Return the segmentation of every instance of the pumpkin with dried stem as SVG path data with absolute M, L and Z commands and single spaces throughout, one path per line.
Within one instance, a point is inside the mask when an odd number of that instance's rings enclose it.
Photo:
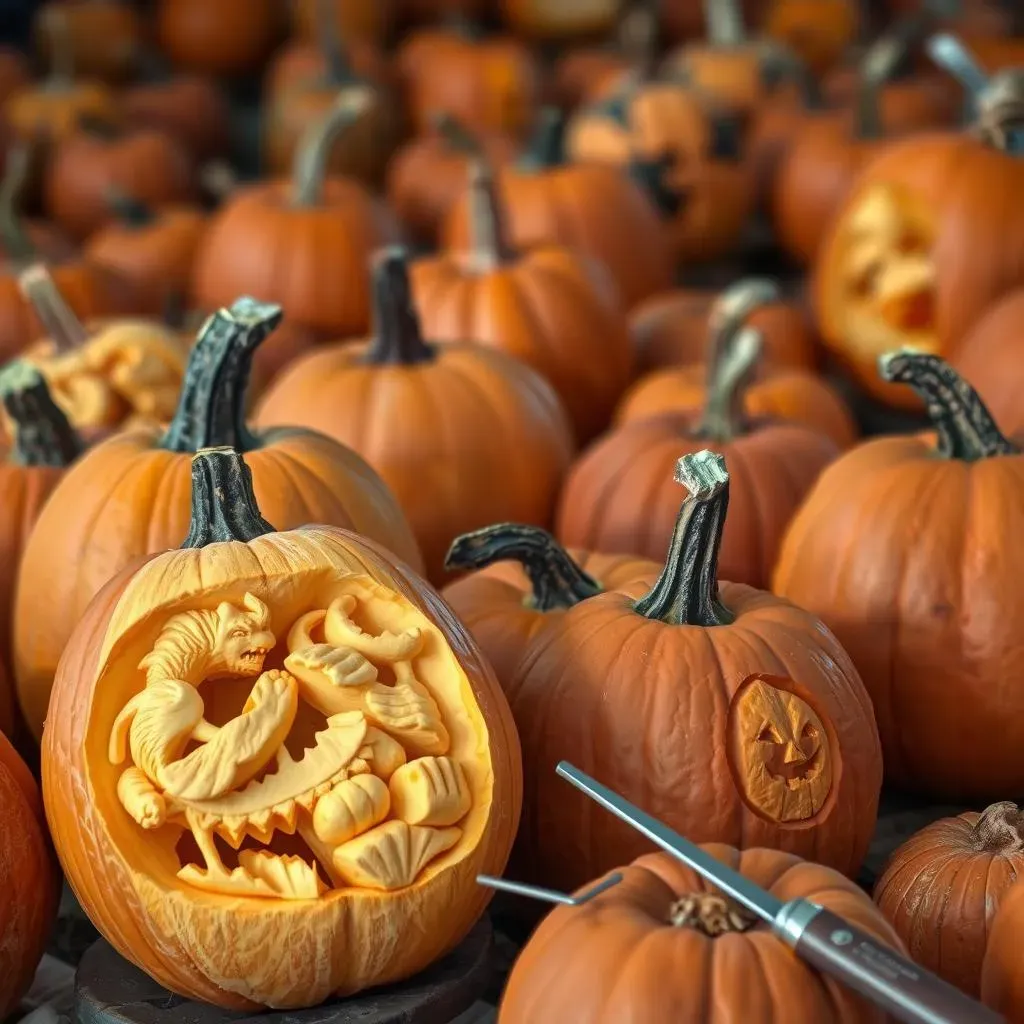
M 92 598 L 114 574 L 139 559 L 178 542 L 188 529 L 190 458 L 198 448 L 226 443 L 247 453 L 261 507 L 286 529 L 314 521 L 350 528 L 375 539 L 418 570 L 422 561 L 407 522 L 382 481 L 357 454 L 322 435 L 292 427 L 254 432 L 245 424 L 246 387 L 254 352 L 281 319 L 280 307 L 242 299 L 208 319 L 192 351 L 177 407 L 168 427 L 144 426 L 122 432 L 89 450 L 67 473 L 43 511 L 25 549 L 19 574 L 14 627 L 14 656 L 19 698 L 27 721 L 37 737 L 41 733 L 54 674 L 73 627 Z
M 733 581 L 766 588 L 785 529 L 823 469 L 839 455 L 839 447 L 821 430 L 797 423 L 748 418 L 744 397 L 751 383 L 762 344 L 758 331 L 743 327 L 713 365 L 702 409 L 667 413 L 615 427 L 583 453 L 569 473 L 560 497 L 555 531 L 562 543 L 588 549 L 629 552 L 657 559 L 670 539 L 678 505 L 669 472 L 681 452 L 694 452 L 709 446 L 726 455 L 734 466 L 732 514 L 725 528 L 722 556 L 722 575 Z
M 473 341 L 437 344 L 423 332 L 411 293 L 406 254 L 400 249 L 388 249 L 376 258 L 373 271 L 374 335 L 363 343 L 326 345 L 295 362 L 274 382 L 260 400 L 256 422 L 265 426 L 297 422 L 352 446 L 379 472 L 404 509 L 423 551 L 428 579 L 443 580 L 445 552 L 455 535 L 509 517 L 548 526 L 559 488 L 575 451 L 570 423 L 554 389 L 541 376 L 514 358 Z
M 1017 754 L 1024 742 L 1014 661 L 1024 612 L 1016 584 L 1024 570 L 1014 545 L 1002 542 L 1019 527 L 1016 495 L 1024 479 L 1024 458 L 1016 442 L 1004 437 L 971 387 L 937 356 L 905 350 L 883 356 L 879 370 L 886 381 L 915 389 L 924 403 L 935 434 L 878 438 L 854 448 L 823 473 L 787 531 L 774 576 L 773 590 L 821 617 L 835 632 L 857 666 L 873 700 L 884 752 L 886 777 L 894 784 L 942 799 L 989 799 L 1024 790 L 1024 766 Z
M 235 1010 L 300 1007 L 411 976 L 457 945 L 482 913 L 488 897 L 475 880 L 478 872 L 502 871 L 515 833 L 521 798 L 520 758 L 514 724 L 493 674 L 475 645 L 432 588 L 392 554 L 358 534 L 326 525 L 275 532 L 256 502 L 250 473 L 237 450 L 214 447 L 192 457 L 192 517 L 183 546 L 121 571 L 89 605 L 61 662 L 42 756 L 47 817 L 65 872 L 93 922 L 118 951 L 175 993 Z
M 474 158 L 470 171 L 471 243 L 467 250 L 448 251 L 416 261 L 410 269 L 415 301 L 428 338 L 444 342 L 470 341 L 503 351 L 529 365 L 552 384 L 568 412 L 580 443 L 590 440 L 607 425 L 618 398 L 631 376 L 632 347 L 625 315 L 603 268 L 565 247 L 549 246 L 516 253 L 511 247 L 504 227 L 504 206 L 488 162 L 482 156 Z
M 453 568 L 482 570 L 445 588 L 445 596 L 491 660 L 512 708 L 524 747 L 524 814 L 514 857 L 513 876 L 567 891 L 645 851 L 644 837 L 559 780 L 553 768 L 565 758 L 696 842 L 717 841 L 746 846 L 769 846 L 818 860 L 850 875 L 857 871 L 873 832 L 881 775 L 878 739 L 866 693 L 840 644 L 814 616 L 768 593 L 718 580 L 718 558 L 731 481 L 722 456 L 705 450 L 679 459 L 675 479 L 687 489 L 663 563 L 594 564 L 607 575 L 595 580 L 543 531 L 506 523 L 457 539 L 447 560 Z M 513 579 L 488 567 L 504 560 L 518 561 L 524 570 Z

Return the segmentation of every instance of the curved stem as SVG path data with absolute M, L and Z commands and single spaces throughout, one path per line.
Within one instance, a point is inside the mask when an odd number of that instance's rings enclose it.
M 742 14 L 738 0 L 704 0 L 704 11 L 707 37 L 715 48 L 728 48 L 740 46 L 747 40 Z
M 359 80 L 354 73 L 348 58 L 340 27 L 337 4 L 332 0 L 316 0 L 315 21 L 320 50 L 325 62 L 328 81 L 332 87 L 340 88 L 354 84 Z
M 471 163 L 469 188 L 470 254 L 471 263 L 476 273 L 490 273 L 513 258 L 504 228 L 502 204 L 498 195 L 492 167 L 486 159 L 479 155 Z
M 254 495 L 251 472 L 240 453 L 231 447 L 200 448 L 192 458 L 192 484 L 190 529 L 181 549 L 193 549 L 227 541 L 246 542 L 276 531 L 261 515 Z
M 563 164 L 565 121 L 563 112 L 558 107 L 548 106 L 540 110 L 531 138 L 517 161 L 517 168 L 523 171 L 536 172 Z
M 675 480 L 687 488 L 689 493 L 682 505 L 676 521 L 665 566 L 651 591 L 633 604 L 634 611 L 649 619 L 657 619 L 668 624 L 710 627 L 732 623 L 734 616 L 719 600 L 717 570 L 719 553 L 729 498 L 729 478 L 723 456 L 705 450 L 680 458 L 676 465 Z
M 696 436 L 718 443 L 724 443 L 746 432 L 749 427 L 744 409 L 746 390 L 756 371 L 763 349 L 763 336 L 756 328 L 744 327 L 734 332 L 723 331 L 712 335 L 707 367 L 706 395 L 703 413 L 695 432 Z
M 105 200 L 108 206 L 124 225 L 134 228 L 141 228 L 152 224 L 156 219 L 155 210 L 114 184 L 110 184 L 106 188 L 104 194 Z
M 539 527 L 510 523 L 503 523 L 464 534 L 453 541 L 445 560 L 445 569 L 478 570 L 502 561 L 517 561 L 531 583 L 531 606 L 541 611 L 568 608 L 601 592 L 600 584 L 580 568 L 552 535 Z
M 782 301 L 782 291 L 776 282 L 768 278 L 751 277 L 742 279 L 721 292 L 713 303 L 709 315 L 709 342 L 715 336 L 721 333 L 733 333 L 739 329 L 756 310 Z
M 1002 455 L 1018 454 L 1021 450 L 1004 436 L 974 388 L 940 357 L 907 349 L 903 349 L 882 355 L 879 360 L 879 373 L 885 381 L 909 385 L 925 403 L 927 415 L 938 435 L 936 449 L 940 456 L 969 462 Z
M 479 140 L 460 122 L 453 116 L 445 111 L 437 111 L 430 118 L 434 132 L 438 135 L 451 150 L 473 156 L 479 154 L 481 150 Z
M 1024 813 L 1013 801 L 1001 801 L 987 807 L 981 814 L 971 831 L 971 838 L 977 850 L 1001 854 L 1024 853 Z
M 930 58 L 959 82 L 966 92 L 976 99 L 985 90 L 989 83 L 989 77 L 958 38 L 950 33 L 940 33 L 930 37 L 926 43 L 926 49 Z
M 369 106 L 372 98 L 372 91 L 369 87 L 346 89 L 321 121 L 310 126 L 298 145 L 293 163 L 292 186 L 292 205 L 298 207 L 313 207 L 320 204 L 329 157 L 334 146 L 347 129 L 359 119 Z
M 366 363 L 374 365 L 410 365 L 433 360 L 434 352 L 424 340 L 418 315 L 412 303 L 406 251 L 398 246 L 385 249 L 375 257 L 372 275 L 374 337 L 364 359 Z
M 0 237 L 8 258 L 15 266 L 22 267 L 38 258 L 36 250 L 22 226 L 18 212 L 18 204 L 29 175 L 32 161 L 32 149 L 28 143 L 20 141 L 11 145 L 7 150 L 4 176 L 0 182 Z
M 15 360 L 0 371 L 0 400 L 13 427 L 13 437 L 9 451 L 9 460 L 19 465 L 38 467 L 65 467 L 71 464 L 83 450 L 82 441 L 63 412 L 53 400 L 45 379 L 39 369 L 26 360 Z
M 20 274 L 18 280 L 22 295 L 31 305 L 58 352 L 66 352 L 78 348 L 87 341 L 89 335 L 81 321 L 62 295 L 45 265 L 41 263 L 34 263 Z
M 72 27 L 68 14 L 60 4 L 46 6 L 41 13 L 45 19 L 50 41 L 50 64 L 44 88 L 51 91 L 63 91 L 72 89 L 75 83 L 74 46 Z
M 259 441 L 249 430 L 245 420 L 246 396 L 253 355 L 258 347 L 281 322 L 282 311 L 280 306 L 242 297 L 228 309 L 221 309 L 206 320 L 190 353 L 176 411 L 160 444 L 164 449 L 177 452 L 193 452 L 200 449 L 227 446 L 242 451 L 251 451 L 259 446 Z

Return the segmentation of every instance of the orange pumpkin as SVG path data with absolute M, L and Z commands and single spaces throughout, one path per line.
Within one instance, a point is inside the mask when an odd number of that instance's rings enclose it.
M 47 0 L 36 12 L 33 26 L 35 47 L 44 64 L 52 68 L 60 65 L 73 66 L 78 75 L 117 84 L 135 76 L 139 72 L 144 43 L 143 21 L 137 6 L 125 0 Z
M 874 900 L 900 936 L 913 960 L 976 998 L 980 992 L 982 966 L 991 925 L 1012 884 L 1024 874 L 1024 816 L 1014 803 L 1006 801 L 991 805 L 980 813 L 968 812 L 934 822 L 912 836 L 891 855 L 874 889 Z
M 521 801 L 520 754 L 511 715 L 486 660 L 434 590 L 395 555 L 357 533 L 326 525 L 275 532 L 255 500 L 251 475 L 237 450 L 215 447 L 194 455 L 190 526 L 181 550 L 166 550 L 119 573 L 95 598 L 78 624 L 60 666 L 42 758 L 46 815 L 66 874 L 92 922 L 118 951 L 176 994 L 235 1010 L 302 1007 L 414 975 L 461 942 L 489 901 L 475 876 L 503 869 L 515 833 Z M 340 687 L 329 682 L 349 654 L 360 666 Z M 382 926 L 395 941 L 380 945 Z M 410 720 L 398 707 L 417 707 Z M 144 737 L 161 736 L 157 750 Z
M 16 1011 L 22 997 L 29 989 L 56 917 L 59 888 L 59 879 L 47 834 L 38 787 L 29 770 L 5 736 L 0 731 L 0 811 L 4 824 L 0 832 L 0 931 L 4 970 L 0 978 L 0 1019 Z
M 723 575 L 730 580 L 766 588 L 786 528 L 822 470 L 840 454 L 834 440 L 818 429 L 794 422 L 747 419 L 744 397 L 761 349 L 760 335 L 753 327 L 741 330 L 725 359 L 716 364 L 717 378 L 709 382 L 702 410 L 684 410 L 626 423 L 610 431 L 581 455 L 569 473 L 559 501 L 555 532 L 563 543 L 588 549 L 629 552 L 655 559 L 668 542 L 675 519 L 675 498 L 667 472 L 681 453 L 711 446 L 743 469 L 735 473 L 732 516 L 726 526 L 722 554 Z
M 540 114 L 534 139 L 514 166 L 499 167 L 496 182 L 504 203 L 509 244 L 518 251 L 554 244 L 577 250 L 609 268 L 627 310 L 649 296 L 671 287 L 673 276 L 672 254 L 669 234 L 642 188 L 613 167 L 596 164 L 565 164 L 562 151 L 563 120 L 559 112 L 549 107 Z M 471 195 L 467 188 L 451 209 L 441 234 L 445 248 L 462 251 L 471 245 Z M 633 244 L 636 238 L 643 238 L 643 245 Z
M 796 54 L 814 75 L 820 76 L 836 64 L 856 37 L 860 28 L 861 13 L 857 4 L 851 0 L 774 0 L 769 5 L 763 24 L 764 33 Z
M 414 294 L 427 336 L 443 342 L 471 341 L 501 350 L 532 367 L 554 386 L 571 418 L 579 441 L 588 441 L 607 425 L 617 400 L 631 376 L 632 352 L 626 319 L 603 270 L 566 248 L 550 246 L 516 254 L 510 248 L 502 225 L 503 211 L 487 160 L 475 159 L 471 179 L 472 241 L 468 250 L 445 252 L 418 261 L 411 269 Z
M 616 0 L 587 0 L 581 3 L 549 3 L 544 0 L 500 0 L 500 11 L 503 22 L 516 34 L 535 40 L 549 42 L 562 42 L 574 38 L 600 36 L 612 31 L 619 15 L 620 3 Z
M 172 137 L 199 162 L 223 156 L 230 138 L 230 109 L 224 92 L 213 80 L 199 75 L 179 74 L 157 82 L 136 83 L 121 94 L 125 121 L 130 128 L 137 130 L 147 129 L 160 131 Z
M 374 338 L 364 343 L 327 345 L 295 362 L 269 387 L 259 403 L 256 422 L 264 426 L 295 422 L 323 432 L 358 450 L 381 475 L 404 508 L 423 551 L 429 580 L 444 579 L 444 555 L 454 536 L 498 519 L 511 518 L 546 525 L 551 521 L 557 492 L 573 455 L 572 429 L 554 390 L 537 373 L 502 352 L 475 343 L 437 344 L 425 341 L 411 294 L 404 251 L 391 249 L 376 258 L 374 273 Z
M 663 566 L 646 560 L 594 563 L 595 579 L 542 531 L 506 523 L 459 538 L 447 559 L 453 568 L 482 570 L 447 587 L 444 595 L 491 660 L 510 703 L 524 746 L 524 813 L 511 868 L 518 878 L 568 891 L 650 848 L 640 835 L 556 778 L 555 763 L 564 758 L 696 842 L 719 841 L 745 846 L 768 846 L 807 856 L 851 875 L 857 871 L 873 832 L 881 775 L 878 739 L 867 695 L 846 653 L 816 618 L 785 601 L 741 585 L 718 582 L 717 559 L 731 483 L 722 457 L 705 450 L 679 459 L 675 479 L 690 491 L 679 512 Z M 514 579 L 488 567 L 507 559 L 522 566 Z
M 905 350 L 884 356 L 880 372 L 889 381 L 914 388 L 924 402 L 936 435 L 884 437 L 858 445 L 823 473 L 790 526 L 779 556 L 772 589 L 820 616 L 835 632 L 855 662 L 873 699 L 885 756 L 886 778 L 895 784 L 946 799 L 986 799 L 1024 788 L 1024 773 L 1016 753 L 1024 739 L 1024 719 L 1016 713 L 1013 658 L 1018 632 L 1016 549 L 1000 541 L 1017 527 L 1015 496 L 1024 472 L 1024 460 L 1017 445 L 1002 435 L 973 389 L 937 356 Z
M 1005 1016 L 1009 1024 L 1020 1024 L 1024 1019 L 1024 976 L 1021 971 L 1020 956 L 1020 937 L 1024 923 L 1024 884 L 1015 884 L 1007 893 L 988 932 L 986 951 L 982 969 L 981 993 L 984 1004 Z
M 882 1009 L 860 998 L 848 987 L 811 967 L 759 922 L 713 889 L 702 877 L 664 853 L 644 855 L 620 871 L 623 880 L 579 907 L 556 908 L 537 929 L 513 966 L 499 1009 L 500 1024 L 532 1024 L 536 1021 L 611 1019 L 659 1024 L 684 1020 L 696 1022 L 778 1020 L 793 1024 L 880 1024 L 889 1019 Z M 739 851 L 725 845 L 707 844 L 703 849 L 782 901 L 803 898 L 829 909 L 899 953 L 903 951 L 898 938 L 864 894 L 834 870 L 764 847 Z
M 245 388 L 254 349 L 274 329 L 281 316 L 280 308 L 244 299 L 208 319 L 192 352 L 177 409 L 168 427 L 145 425 L 119 433 L 90 449 L 62 479 L 43 511 L 26 546 L 19 575 L 14 625 L 14 659 L 19 698 L 27 722 L 37 738 L 41 733 L 57 662 L 86 606 L 112 576 L 141 557 L 180 541 L 188 529 L 190 459 L 196 448 L 227 442 L 247 452 L 263 509 L 287 527 L 311 521 L 354 528 L 383 544 L 416 569 L 421 563 L 415 541 L 395 501 L 370 467 L 357 454 L 320 435 L 294 428 L 252 433 L 245 423 Z M 51 625 L 44 631 L 37 627 L 42 619 Z

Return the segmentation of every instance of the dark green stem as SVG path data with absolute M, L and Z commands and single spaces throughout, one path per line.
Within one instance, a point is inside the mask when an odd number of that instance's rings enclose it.
M 718 558 L 729 499 L 729 478 L 723 456 L 705 450 L 679 459 L 674 478 L 690 492 L 682 505 L 676 521 L 665 565 L 652 590 L 633 604 L 634 611 L 646 618 L 671 624 L 708 627 L 731 624 L 735 616 L 720 602 L 717 573 Z
M 156 215 L 152 208 L 143 202 L 132 196 L 116 185 L 110 184 L 105 190 L 105 199 L 108 206 L 123 224 L 132 228 L 143 228 L 153 224 L 156 219 Z
M 13 436 L 7 458 L 17 465 L 37 467 L 67 467 L 81 454 L 83 447 L 81 439 L 69 422 L 63 411 L 54 402 L 42 373 L 27 360 L 16 360 L 0 370 L 0 399 L 13 427 Z
M 449 570 L 478 570 L 502 561 L 517 561 L 531 583 L 530 605 L 540 611 L 568 608 L 601 592 L 600 584 L 580 568 L 553 536 L 539 527 L 510 523 L 503 523 L 458 536 L 447 553 L 444 567 Z
M 408 256 L 406 250 L 398 245 L 385 249 L 375 257 L 372 274 L 374 337 L 364 357 L 366 363 L 374 365 L 413 365 L 434 360 L 434 350 L 424 341 L 418 315 L 413 304 L 408 273 Z
M 281 323 L 282 307 L 243 296 L 228 309 L 221 309 L 206 320 L 190 353 L 176 411 L 161 442 L 163 449 L 183 453 L 194 452 L 202 448 L 229 447 L 245 452 L 259 448 L 259 441 L 245 423 L 246 397 L 253 356 L 257 348 Z
M 1005 437 L 974 388 L 940 357 L 907 349 L 903 349 L 880 356 L 879 373 L 885 381 L 909 385 L 924 402 L 927 415 L 937 434 L 937 451 L 942 457 L 970 462 L 997 456 L 1020 454 L 1020 449 Z
M 527 172 L 538 172 L 563 164 L 565 120 L 562 110 L 549 105 L 539 112 L 532 136 L 519 158 L 517 164 L 518 169 Z
M 32 148 L 27 142 L 16 142 L 7 149 L 4 177 L 0 183 L 0 235 L 8 260 L 16 267 L 23 268 L 37 259 L 37 253 L 30 239 L 24 230 L 18 212 L 19 201 L 27 181 L 32 161 Z
M 340 28 L 337 4 L 332 0 L 316 0 L 316 25 L 320 50 L 325 62 L 328 84 L 333 88 L 343 88 L 357 83 L 360 79 L 355 74 L 350 63 Z
M 251 472 L 241 453 L 230 447 L 202 448 L 193 455 L 191 469 L 192 485 L 190 529 L 181 549 L 195 549 L 222 542 L 248 542 L 277 530 L 261 516 L 254 494 Z

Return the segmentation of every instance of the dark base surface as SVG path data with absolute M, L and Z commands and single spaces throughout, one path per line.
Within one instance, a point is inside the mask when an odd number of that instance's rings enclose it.
M 75 985 L 75 1020 L 80 1024 L 270 1024 L 446 1024 L 471 1007 L 484 992 L 490 979 L 493 939 L 490 920 L 485 916 L 451 954 L 408 981 L 310 1009 L 252 1013 L 227 1011 L 173 995 L 120 956 L 103 939 L 95 943 L 80 960 Z

